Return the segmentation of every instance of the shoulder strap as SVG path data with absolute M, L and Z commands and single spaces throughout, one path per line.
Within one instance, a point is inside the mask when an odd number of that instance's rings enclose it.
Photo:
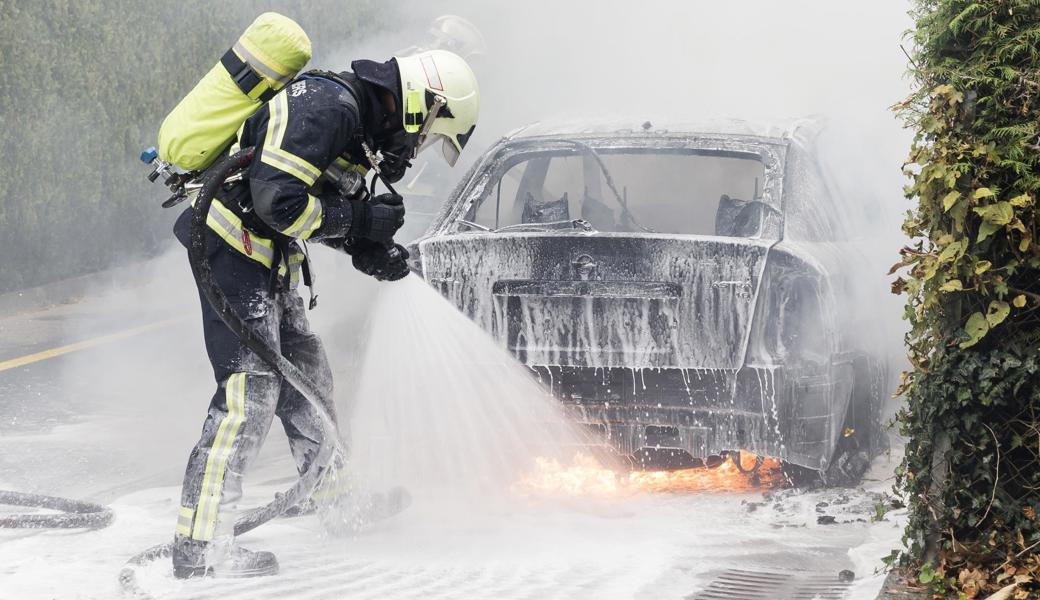
M 244 61 L 235 53 L 233 49 L 229 49 L 222 57 L 220 61 L 241 91 L 248 97 L 262 83 L 266 88 L 256 97 L 263 102 L 268 102 L 278 91 L 271 89 L 260 75 L 251 65 Z
M 322 70 L 311 70 L 297 75 L 297 79 L 325 79 L 334 82 L 347 90 L 354 99 L 356 104 L 360 106 L 361 102 L 360 94 L 353 84 L 338 74 L 334 72 Z
M 344 88 L 351 96 L 353 100 L 360 117 L 357 129 L 354 133 L 354 137 L 363 140 L 365 139 L 364 131 L 362 123 L 363 119 L 363 114 L 367 114 L 369 109 L 366 103 L 367 102 L 362 90 L 357 88 L 357 83 L 345 78 L 339 74 L 334 72 L 323 70 L 310 70 L 297 76 L 296 80 L 303 79 L 323 79 L 331 81 Z

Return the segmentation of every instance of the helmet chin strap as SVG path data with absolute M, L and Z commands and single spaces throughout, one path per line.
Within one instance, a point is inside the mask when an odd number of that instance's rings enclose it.
M 410 126 L 405 125 L 405 133 L 408 143 L 403 147 L 411 149 L 403 150 L 400 156 L 392 155 L 396 160 L 405 161 L 416 158 L 442 108 L 448 104 L 443 96 L 435 95 L 426 117 L 420 123 L 414 123 Z M 391 193 L 397 194 L 385 172 L 380 165 L 386 160 L 382 151 L 373 151 L 372 147 L 373 143 L 371 137 L 365 136 L 369 138 L 362 142 L 362 148 L 368 161 L 376 175 L 372 183 L 372 194 L 374 195 L 376 179 L 381 180 Z M 406 115 L 409 114 L 410 107 L 406 107 Z M 403 157 L 408 154 L 407 160 Z M 410 165 L 406 164 L 405 168 Z
M 376 180 L 380 180 L 392 194 L 398 194 L 382 171 L 379 165 L 384 161 L 380 155 L 373 151 L 367 141 L 361 141 L 362 148 L 371 167 L 376 176 L 372 181 L 370 194 L 374 196 Z

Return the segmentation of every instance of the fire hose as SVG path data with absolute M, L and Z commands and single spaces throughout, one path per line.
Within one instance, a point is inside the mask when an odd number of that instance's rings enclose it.
M 189 260 L 196 283 L 221 319 L 244 344 L 271 367 L 277 374 L 300 392 L 315 410 L 324 433 L 322 443 L 309 467 L 301 473 L 296 483 L 286 492 L 276 495 L 274 500 L 241 516 L 234 524 L 234 535 L 239 536 L 277 517 L 312 494 L 324 469 L 330 462 L 335 452 L 341 451 L 337 428 L 325 406 L 331 406 L 331 399 L 325 397 L 321 388 L 270 344 L 259 332 L 249 327 L 243 319 L 235 313 L 227 297 L 214 278 L 208 259 L 206 236 L 206 223 L 212 201 L 229 176 L 248 167 L 254 156 L 254 148 L 246 148 L 224 158 L 208 169 L 201 179 L 201 187 L 195 202 L 190 229 Z M 136 574 L 138 569 L 156 560 L 169 558 L 172 551 L 172 543 L 165 543 L 148 548 L 130 559 L 120 573 L 119 578 L 123 590 L 140 598 L 150 597 L 138 585 Z
M 107 526 L 113 521 L 113 513 L 111 509 L 99 504 L 58 497 L 4 490 L 0 490 L 0 505 L 6 505 L 39 508 L 56 511 L 60 513 L 42 513 L 16 514 L 0 517 L 0 528 L 50 529 L 54 528 L 65 529 L 84 528 L 99 529 Z

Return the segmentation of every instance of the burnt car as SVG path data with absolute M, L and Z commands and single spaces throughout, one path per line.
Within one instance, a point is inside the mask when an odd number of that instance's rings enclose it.
M 858 477 L 882 444 L 881 409 L 887 396 L 869 306 L 860 307 L 851 280 L 866 267 L 842 217 L 838 193 L 818 161 L 812 125 L 760 130 L 740 121 L 698 127 L 530 126 L 503 138 L 478 159 L 426 232 L 412 246 L 412 269 L 537 373 L 571 415 L 623 455 L 643 464 L 711 464 L 744 451 L 821 473 L 831 482 Z

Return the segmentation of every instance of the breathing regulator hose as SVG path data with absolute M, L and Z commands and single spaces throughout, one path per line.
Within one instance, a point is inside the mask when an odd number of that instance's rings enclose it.
M 276 373 L 300 392 L 312 406 L 320 422 L 324 435 L 315 457 L 293 486 L 266 505 L 246 513 L 235 522 L 234 535 L 241 535 L 275 518 L 313 493 L 324 470 L 337 452 L 342 452 L 336 425 L 326 407 L 332 406 L 332 401 L 315 382 L 287 359 L 261 335 L 236 314 L 226 295 L 215 280 L 208 260 L 206 223 L 212 201 L 229 176 L 248 167 L 254 156 L 254 148 L 246 148 L 224 158 L 208 169 L 201 179 L 202 186 L 195 201 L 190 230 L 189 260 L 196 283 L 220 318 L 245 345 L 271 367 Z M 136 579 L 136 568 L 158 559 L 169 558 L 173 547 L 169 542 L 152 547 L 131 558 L 118 576 L 124 590 L 138 597 L 148 597 L 138 585 Z

